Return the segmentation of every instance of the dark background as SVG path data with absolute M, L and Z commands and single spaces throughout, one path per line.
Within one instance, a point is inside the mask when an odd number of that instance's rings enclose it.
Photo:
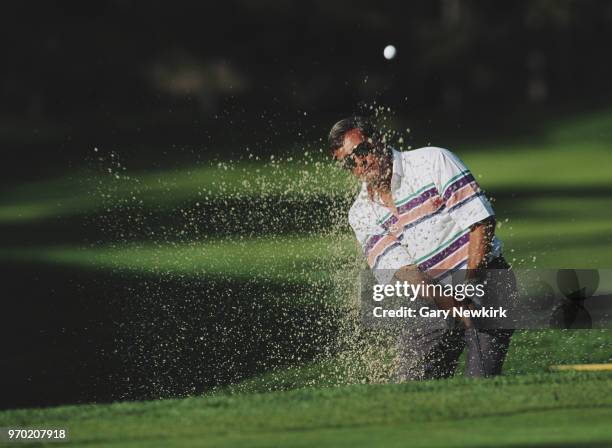
M 0 136 L 2 185 L 8 187 L 70 174 L 87 165 L 94 147 L 118 151 L 133 169 L 189 164 L 213 158 L 234 158 L 243 154 L 247 145 L 254 154 L 298 150 L 306 146 L 321 147 L 332 123 L 350 113 L 367 112 L 372 105 L 388 106 L 397 127 L 411 127 L 410 144 L 480 141 L 525 137 L 547 119 L 607 106 L 611 99 L 612 2 L 603 1 L 539 0 L 506 2 L 445 0 L 412 2 L 366 1 L 303 1 L 143 2 L 117 1 L 15 2 L 0 5 L 2 68 L 0 75 Z M 244 379 L 275 366 L 286 366 L 290 358 L 313 359 L 317 344 L 334 338 L 333 312 L 316 308 L 299 311 L 323 323 L 315 333 L 299 319 L 285 319 L 294 312 L 284 305 L 253 307 L 264 296 L 273 301 L 279 291 L 259 285 L 212 284 L 204 279 L 187 285 L 160 278 L 145 279 L 39 264 L 0 264 L 3 284 L 2 339 L 4 345 L 2 407 L 150 398 L 196 393 Z M 104 237 L 84 233 L 81 216 L 59 220 L 10 224 L 0 227 L 2 246 L 25 246 L 42 241 L 79 243 Z M 176 326 L 185 324 L 196 337 L 204 314 L 214 323 L 234 307 L 246 310 L 247 321 L 224 322 L 204 345 L 186 346 L 177 338 Z M 189 300 L 205 291 L 213 297 L 233 287 L 250 293 L 225 303 Z M 159 302 L 147 302 L 151 289 L 174 311 L 173 321 L 166 318 Z M 398 56 L 389 62 L 381 55 L 386 44 L 396 45 Z M 326 215 L 335 204 L 326 204 L 300 212 Z M 127 323 L 140 326 L 132 332 L 116 326 Z M 609 189 L 587 193 L 609 196 Z M 133 322 L 123 314 L 132 312 Z
M 612 4 L 605 1 L 542 0 L 507 2 L 447 0 L 411 2 L 325 1 L 245 1 L 161 3 L 120 0 L 95 2 L 16 2 L 4 4 L 0 16 L 4 50 L 0 80 L 0 144 L 3 153 L 2 178 L 7 181 L 37 178 L 80 163 L 93 146 L 114 146 L 146 164 L 151 153 L 169 152 L 168 159 L 182 159 L 181 148 L 191 148 L 203 156 L 233 156 L 247 145 L 255 151 L 287 144 L 311 142 L 325 136 L 332 122 L 373 102 L 390 107 L 414 132 L 415 143 L 444 135 L 481 139 L 522 135 L 537 118 L 606 104 L 610 100 L 612 68 L 608 54 L 612 36 Z M 399 55 L 387 62 L 381 54 L 386 44 L 396 45 Z

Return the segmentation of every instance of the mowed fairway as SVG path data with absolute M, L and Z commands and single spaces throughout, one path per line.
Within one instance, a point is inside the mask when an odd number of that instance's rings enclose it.
M 214 447 L 263 446 L 440 446 L 609 446 L 612 440 L 609 423 L 612 419 L 612 376 L 599 374 L 556 374 L 552 375 L 532 375 L 476 381 L 463 379 L 393 385 L 364 385 L 236 395 L 220 394 L 176 400 L 63 407 L 45 410 L 18 410 L 0 413 L 0 425 L 5 426 L 65 427 L 70 430 L 71 446 L 209 446 Z
M 550 373 L 550 364 L 612 362 L 612 330 L 566 331 L 518 331 L 509 352 L 504 377 L 484 380 L 454 379 L 424 383 L 336 385 L 347 361 L 333 356 L 302 360 L 205 395 L 181 399 L 0 411 L 0 426 L 68 427 L 73 446 L 324 446 L 471 446 L 485 447 L 612 446 L 612 373 Z M 146 281 L 163 276 L 186 282 L 191 278 L 280 285 L 309 286 L 339 281 L 345 265 L 358 266 L 359 252 L 344 218 L 349 202 L 343 192 L 353 184 L 327 162 L 316 158 L 307 164 L 243 162 L 152 173 L 129 173 L 129 177 L 90 177 L 86 175 L 17 186 L 0 196 L 0 225 L 13 233 L 0 248 L 0 261 L 33 269 L 43 266 L 129 276 Z M 612 268 L 612 113 L 598 113 L 549 125 L 534 142 L 510 142 L 491 147 L 450 148 L 462 157 L 494 200 L 506 257 L 517 267 L 576 268 Z M 78 237 L 62 230 L 62 223 L 94 222 L 98 217 L 116 239 L 84 245 Z M 282 300 L 294 300 L 300 307 L 311 299 L 333 305 L 339 297 L 317 297 L 317 288 L 304 299 L 288 293 Z M 337 202 L 339 215 L 328 218 Z M 244 213 L 241 209 L 245 203 L 256 204 Z M 356 382 L 368 382 L 367 375 Z

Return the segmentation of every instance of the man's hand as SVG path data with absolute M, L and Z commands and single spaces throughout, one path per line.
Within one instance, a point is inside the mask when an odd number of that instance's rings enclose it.
M 434 283 L 430 277 L 425 273 L 418 269 L 417 265 L 406 265 L 399 269 L 395 274 L 395 278 L 401 282 L 407 282 L 410 284 L 421 284 L 425 285 Z M 428 291 L 433 288 L 422 288 L 426 292 L 421 297 L 434 303 L 439 309 L 450 310 L 462 308 L 471 308 L 471 305 L 468 300 L 462 302 L 458 301 L 451 297 L 435 294 L 435 291 Z M 474 328 L 474 325 L 470 317 L 461 317 L 460 321 L 464 324 L 465 328 Z

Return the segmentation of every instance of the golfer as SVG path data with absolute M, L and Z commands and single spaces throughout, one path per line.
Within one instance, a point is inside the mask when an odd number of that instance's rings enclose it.
M 360 117 L 350 117 L 337 122 L 329 133 L 329 146 L 334 158 L 362 182 L 361 190 L 349 212 L 349 222 L 362 248 L 368 263 L 379 283 L 402 281 L 435 283 L 456 282 L 459 275 L 464 282 L 477 281 L 490 270 L 501 270 L 511 275 L 503 282 L 512 284 L 513 276 L 501 253 L 501 242 L 494 236 L 495 220 L 492 208 L 473 176 L 460 159 L 448 150 L 436 147 L 425 147 L 400 153 L 388 146 L 368 120 Z M 450 377 L 454 374 L 460 354 L 467 347 L 466 376 L 492 376 L 500 373 L 509 346 L 512 330 L 484 329 L 487 325 L 475 327 L 472 320 L 467 318 L 457 326 L 440 319 L 423 328 L 404 328 L 399 339 L 399 353 L 398 380 L 412 380 Z M 507 284 L 505 289 L 489 285 L 483 301 L 501 303 L 512 293 L 514 285 Z M 448 309 L 475 305 L 466 301 L 460 303 L 451 297 L 425 297 L 432 300 L 438 308 Z

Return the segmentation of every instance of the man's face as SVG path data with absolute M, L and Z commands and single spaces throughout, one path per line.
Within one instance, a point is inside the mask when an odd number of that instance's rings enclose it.
M 359 129 L 354 129 L 347 132 L 344 137 L 343 145 L 334 151 L 334 158 L 341 163 L 346 157 L 351 157 L 355 163 L 351 169 L 351 173 L 362 181 L 371 182 L 377 179 L 381 173 L 381 159 L 371 152 L 365 155 L 358 155 L 353 153 L 354 149 L 360 144 L 366 140 Z M 371 144 L 367 142 L 365 144 Z

